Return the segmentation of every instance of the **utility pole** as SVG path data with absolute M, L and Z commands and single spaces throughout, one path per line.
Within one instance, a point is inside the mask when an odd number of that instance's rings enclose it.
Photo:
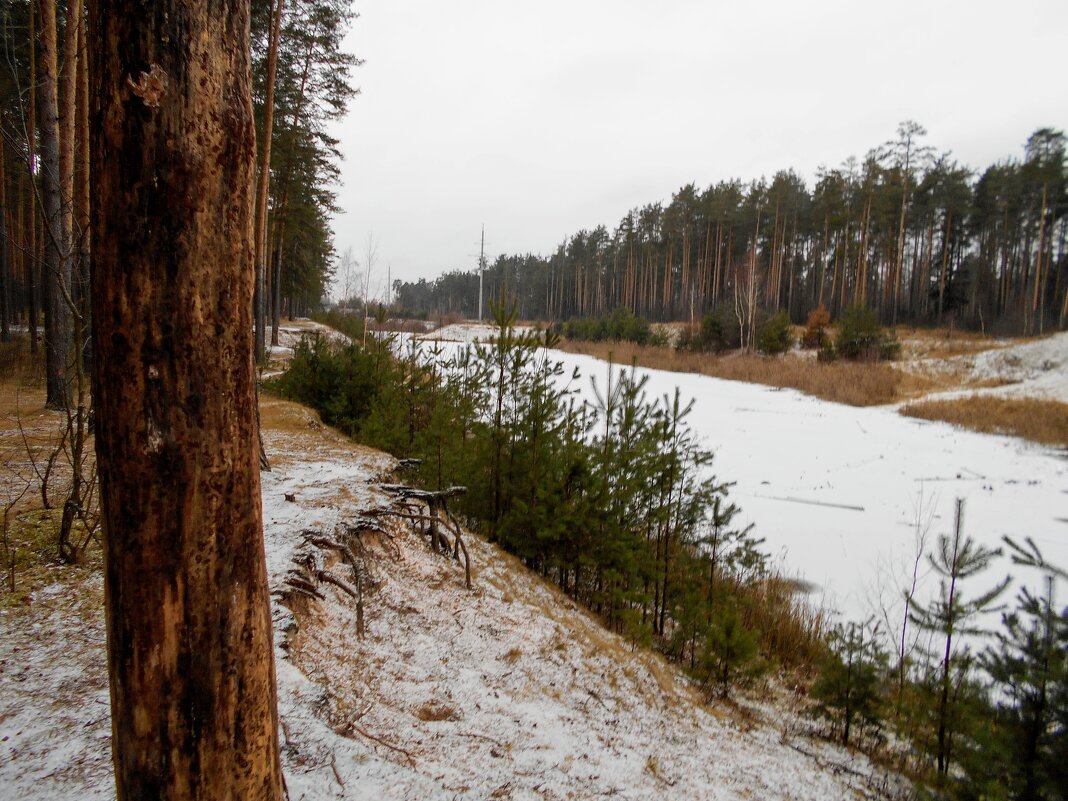
M 482 229 L 479 263 L 479 287 L 478 320 L 480 323 L 482 320 L 483 306 L 483 283 L 485 263 L 484 246 L 484 223 Z

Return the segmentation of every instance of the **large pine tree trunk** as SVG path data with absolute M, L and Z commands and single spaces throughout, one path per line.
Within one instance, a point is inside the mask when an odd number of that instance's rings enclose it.
M 248 0 L 162 0 L 152 3 L 94 0 L 90 15 L 92 222 L 92 303 L 98 458 L 106 538 L 106 594 L 114 756 L 118 799 L 278 799 L 282 798 L 270 613 L 262 534 L 252 347 L 254 133 L 250 92 Z

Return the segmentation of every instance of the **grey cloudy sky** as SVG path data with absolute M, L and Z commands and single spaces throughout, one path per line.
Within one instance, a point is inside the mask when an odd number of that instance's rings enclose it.
M 761 0 L 750 2 L 599 0 L 355 0 L 358 18 L 346 46 L 367 62 L 354 75 L 361 92 L 337 130 L 345 156 L 339 200 L 345 212 L 334 221 L 338 252 L 350 247 L 362 263 L 371 232 L 379 244 L 372 291 L 383 291 L 388 265 L 394 279 L 432 278 L 448 269 L 475 267 L 480 227 L 485 222 L 488 254 L 550 251 L 568 234 L 600 224 L 613 228 L 629 208 L 664 199 L 690 180 L 700 186 L 736 177 L 747 181 L 791 166 L 809 181 L 821 165 L 835 166 L 888 140 L 901 120 L 914 119 L 929 130 L 928 143 L 974 169 L 1020 153 L 1028 135 L 1043 124 L 1068 129 L 1065 55 L 1068 51 L 1068 3 L 1063 0 L 902 0 L 874 3 L 863 0 Z

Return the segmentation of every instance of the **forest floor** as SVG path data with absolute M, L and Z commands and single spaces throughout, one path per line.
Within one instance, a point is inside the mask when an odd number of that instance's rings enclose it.
M 372 589 L 365 597 L 365 637 L 359 638 L 352 599 L 324 585 L 322 601 L 284 595 L 286 571 L 310 550 L 306 531 L 339 537 L 339 529 L 393 503 L 379 485 L 396 477 L 396 460 L 348 441 L 303 407 L 266 397 L 261 404 L 265 442 L 274 468 L 263 476 L 264 528 L 274 618 L 283 764 L 291 799 L 648 798 L 658 794 L 697 799 L 772 799 L 887 798 L 904 793 L 904 781 L 865 757 L 827 742 L 797 696 L 774 680 L 727 701 L 708 702 L 703 691 L 655 654 L 633 648 L 495 546 L 468 535 L 474 570 L 473 589 L 466 589 L 461 565 L 428 549 L 425 539 L 401 520 L 361 537 Z M 5 593 L 0 608 L 0 781 L 5 799 L 113 799 L 100 547 L 91 542 L 85 566 L 70 568 L 53 564 L 46 524 L 41 535 L 19 541 L 24 552 L 15 576 L 18 594 Z M 0 443 L 20 442 L 17 421 L 32 419 L 42 432 L 62 420 L 42 410 L 41 392 L 32 386 L 21 391 L 19 414 L 5 407 L 0 425 Z M 14 513 L 18 529 L 37 502 L 27 497 Z M 11 446 L 5 468 L 17 469 Z

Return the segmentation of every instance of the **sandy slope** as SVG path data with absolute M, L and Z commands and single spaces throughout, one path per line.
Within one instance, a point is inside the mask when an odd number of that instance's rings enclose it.
M 943 358 L 918 359 L 901 365 L 921 374 L 954 375 L 968 388 L 939 393 L 929 398 L 976 394 L 1020 398 L 1026 397 L 1054 400 L 1068 403 L 1068 331 L 1037 339 L 1024 341 L 1002 340 L 992 343 L 992 347 L 977 353 L 969 353 Z M 977 386 L 986 383 L 995 386 Z
M 399 525 L 392 540 L 369 542 L 379 589 L 367 601 L 367 637 L 359 640 L 351 599 L 328 588 L 326 602 L 297 599 L 292 610 L 274 600 L 284 767 L 292 799 L 620 798 L 825 799 L 871 795 L 895 782 L 862 758 L 803 735 L 809 724 L 781 704 L 749 704 L 746 710 L 705 707 L 690 685 L 657 657 L 632 650 L 555 591 L 488 544 L 469 538 L 475 569 L 475 589 L 467 590 L 458 564 L 429 552 L 421 538 Z M 0 613 L 0 785 L 4 799 L 113 798 L 108 752 L 110 739 L 99 576 L 64 572 L 25 609 Z M 272 586 L 278 589 L 292 557 L 306 547 L 302 530 L 332 532 L 338 523 L 389 500 L 373 486 L 394 466 L 389 457 L 349 444 L 300 407 L 269 400 L 263 412 L 275 468 L 263 481 L 266 543 Z

